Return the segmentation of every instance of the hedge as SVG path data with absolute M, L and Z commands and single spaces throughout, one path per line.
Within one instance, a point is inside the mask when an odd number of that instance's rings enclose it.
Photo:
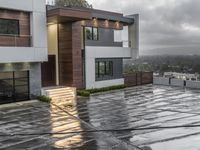
M 38 100 L 43 102 L 50 103 L 51 102 L 51 98 L 50 98 L 46 96 L 42 95 L 43 96 L 37 96 L 37 98 Z
M 77 93 L 78 96 L 89 97 L 91 93 L 92 94 L 102 92 L 104 92 L 114 90 L 126 88 L 126 86 L 124 85 L 115 85 L 117 86 L 113 86 L 101 88 L 97 88 L 85 90 L 78 90 Z

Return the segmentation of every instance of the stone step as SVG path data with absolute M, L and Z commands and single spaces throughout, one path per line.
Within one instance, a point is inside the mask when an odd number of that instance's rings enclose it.
M 73 105 L 75 104 L 76 90 L 75 88 L 71 87 L 51 87 L 48 89 L 49 88 L 44 88 L 42 93 L 46 94 L 44 95 L 49 97 L 55 102 L 59 102 L 57 103 L 64 102 L 68 102 L 73 104 Z

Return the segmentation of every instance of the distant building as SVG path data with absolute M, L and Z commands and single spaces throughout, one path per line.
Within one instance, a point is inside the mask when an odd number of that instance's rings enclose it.
M 185 80 L 190 80 L 195 81 L 199 80 L 199 76 L 200 78 L 199 74 L 195 74 L 197 73 L 193 74 L 183 73 L 169 72 L 164 72 L 164 75 L 163 76 L 167 78 L 173 78 Z

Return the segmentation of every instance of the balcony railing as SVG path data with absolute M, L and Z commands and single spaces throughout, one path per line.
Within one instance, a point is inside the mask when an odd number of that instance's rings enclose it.
M 20 35 L 4 34 L 0 34 L 0 47 L 31 47 L 32 45 L 32 36 L 28 35 Z

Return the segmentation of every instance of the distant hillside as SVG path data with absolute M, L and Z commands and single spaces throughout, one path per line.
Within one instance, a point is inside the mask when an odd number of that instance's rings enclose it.
M 140 50 L 140 56 L 147 55 L 200 55 L 200 47 L 196 47 L 192 46 L 194 47 L 175 47 L 165 48 L 161 48 L 146 50 Z

